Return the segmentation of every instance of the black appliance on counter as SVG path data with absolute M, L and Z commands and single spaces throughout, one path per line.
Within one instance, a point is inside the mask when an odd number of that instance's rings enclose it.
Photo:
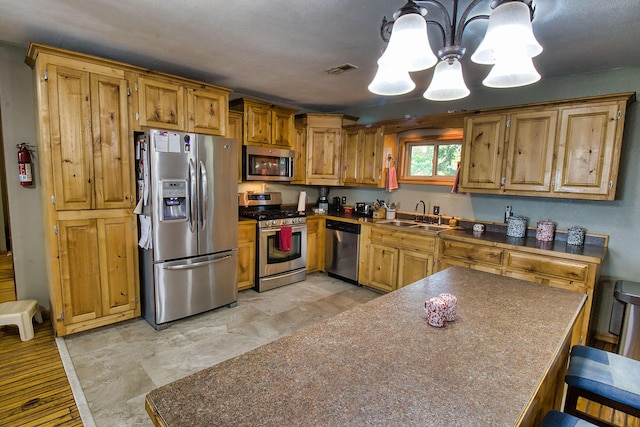
M 368 217 L 372 217 L 373 215 L 373 210 L 371 205 L 367 203 L 360 202 L 356 202 L 355 205 L 355 214 L 358 216 Z
M 341 198 L 339 197 L 333 197 L 331 206 L 330 207 L 330 212 L 339 213 L 341 213 L 342 210 L 341 205 Z

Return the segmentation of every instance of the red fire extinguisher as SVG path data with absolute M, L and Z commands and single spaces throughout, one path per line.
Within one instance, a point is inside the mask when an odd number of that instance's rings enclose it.
M 33 184 L 32 172 L 31 163 L 31 154 L 26 143 L 22 143 L 17 145 L 18 151 L 18 159 L 19 179 L 20 185 L 25 186 L 32 186 Z

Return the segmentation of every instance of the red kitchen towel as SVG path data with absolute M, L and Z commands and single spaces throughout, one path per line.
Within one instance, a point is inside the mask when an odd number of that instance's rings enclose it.
M 292 246 L 292 227 L 288 226 L 281 226 L 279 234 L 279 250 L 285 252 L 290 251 Z
M 387 175 L 387 186 L 386 191 L 391 192 L 394 190 L 398 189 L 397 173 L 396 170 L 395 166 L 391 166 L 388 168 Z

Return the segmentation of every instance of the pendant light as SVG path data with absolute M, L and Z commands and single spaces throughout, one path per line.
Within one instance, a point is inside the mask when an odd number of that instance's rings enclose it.
M 505 52 L 518 55 L 525 55 L 531 58 L 540 54 L 543 49 L 534 36 L 532 29 L 530 8 L 524 3 L 517 1 L 512 1 L 499 5 L 491 14 L 486 34 L 483 40 L 471 57 L 471 61 L 481 64 L 494 64 L 496 52 Z
M 449 101 L 466 97 L 470 92 L 464 80 L 461 60 L 466 50 L 461 44 L 463 32 L 470 22 L 487 19 L 489 22 L 485 36 L 471 58 L 476 63 L 494 65 L 483 82 L 486 86 L 494 88 L 509 88 L 533 83 L 541 79 L 531 59 L 540 54 L 543 50 L 533 34 L 531 20 L 535 9 L 532 5 L 532 0 L 472 0 L 458 18 L 458 0 L 453 0 L 452 14 L 437 0 L 409 0 L 403 7 L 394 13 L 392 22 L 383 17 L 380 33 L 383 40 L 388 42 L 388 46 L 378 61 L 378 70 L 368 89 L 373 93 L 384 95 L 400 95 L 411 91 L 416 87 L 408 73 L 424 70 L 436 64 L 437 59 L 430 47 L 426 24 L 436 25 L 442 32 L 444 47 L 437 51 L 440 61 L 435 68 L 431 83 L 423 95 L 428 100 Z M 429 5 L 437 9 L 446 18 L 443 23 L 427 18 L 427 9 L 417 4 Z M 472 10 L 481 3 L 490 1 L 492 15 L 477 15 L 469 17 Z
M 436 64 L 437 59 L 432 50 L 429 41 L 427 31 L 427 25 L 424 16 L 426 13 L 426 9 L 418 7 L 413 1 L 409 1 L 400 11 L 398 16 L 393 26 L 393 31 L 389 40 L 389 43 L 385 51 L 378 61 L 378 64 L 385 67 L 392 67 L 401 68 L 410 72 L 424 70 L 431 67 Z
M 453 57 L 439 62 L 435 69 L 431 83 L 423 95 L 426 99 L 437 101 L 445 101 L 459 99 L 468 96 L 470 92 L 465 83 L 462 71 L 462 67 L 458 58 Z
M 378 70 L 373 80 L 368 87 L 368 90 L 373 93 L 380 95 L 388 96 L 401 95 L 412 91 L 416 86 L 410 77 L 408 71 L 395 67 L 386 67 L 382 65 L 378 65 Z

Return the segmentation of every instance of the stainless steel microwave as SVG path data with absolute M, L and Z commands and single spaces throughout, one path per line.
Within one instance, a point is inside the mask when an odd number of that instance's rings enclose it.
M 244 180 L 249 181 L 293 181 L 294 161 L 295 151 L 286 149 L 265 147 L 251 146 L 245 145 L 243 148 L 243 172 Z

